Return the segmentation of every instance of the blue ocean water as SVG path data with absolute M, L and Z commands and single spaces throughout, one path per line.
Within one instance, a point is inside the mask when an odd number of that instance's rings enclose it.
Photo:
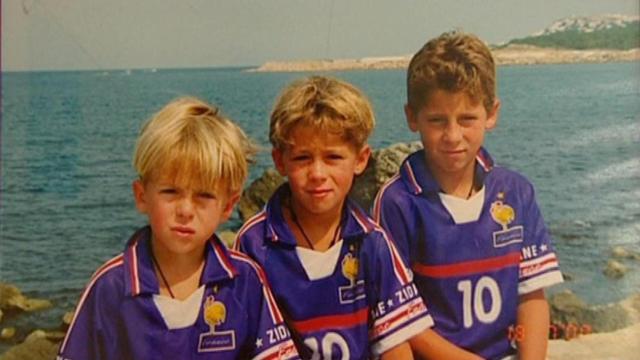
M 19 321 L 56 327 L 63 312 L 71 310 L 83 286 L 98 266 L 122 250 L 127 237 L 146 220 L 134 210 L 130 187 L 134 175 L 130 160 L 139 125 L 169 100 L 185 94 L 194 95 L 220 106 L 223 112 L 242 125 L 264 148 L 251 172 L 251 181 L 271 165 L 267 135 L 268 117 L 273 101 L 283 86 L 303 73 L 253 73 L 236 68 L 144 71 L 2 73 L 0 233 L 0 281 L 14 283 L 30 296 L 52 299 L 56 307 Z M 610 280 L 600 273 L 614 244 L 640 251 L 640 63 L 626 63 L 500 67 L 498 71 L 499 95 L 503 104 L 498 128 L 487 136 L 487 147 L 499 163 L 524 173 L 536 186 L 539 203 L 555 241 L 563 270 L 574 278 L 566 285 L 592 304 L 616 301 L 640 288 L 640 263 L 629 262 L 632 271 L 620 280 Z M 371 142 L 375 149 L 399 142 L 418 140 L 406 127 L 402 110 L 405 94 L 403 70 L 349 71 L 329 73 L 358 85 L 371 98 L 378 120 Z M 237 218 L 226 227 L 239 226 Z

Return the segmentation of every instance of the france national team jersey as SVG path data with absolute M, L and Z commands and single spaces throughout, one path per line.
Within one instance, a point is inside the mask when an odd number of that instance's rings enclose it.
M 113 359 L 293 359 L 299 358 L 281 315 L 266 284 L 262 270 L 246 256 L 226 249 L 215 235 L 206 246 L 206 262 L 201 277 L 202 297 L 196 300 L 193 322 L 178 327 L 168 326 L 166 316 L 156 305 L 159 289 L 150 253 L 150 228 L 146 227 L 133 234 L 124 252 L 107 262 L 95 272 L 81 297 L 68 332 L 59 350 L 58 360 Z
M 288 184 L 284 184 L 272 197 L 264 210 L 256 215 L 245 224 L 238 234 L 236 246 L 262 265 L 281 309 L 306 345 L 314 354 L 313 359 L 363 359 L 381 354 L 431 326 L 433 323 L 412 281 L 412 274 L 405 266 L 396 250 L 383 231 L 354 204 L 347 203 L 342 222 L 341 240 L 325 253 L 314 253 L 315 257 L 326 256 L 331 259 L 334 250 L 336 254 L 333 261 L 320 261 L 322 267 L 329 269 L 323 277 L 313 276 L 301 261 L 298 253 L 312 250 L 297 248 L 295 238 L 284 218 L 282 208 L 283 198 L 287 196 Z
M 435 330 L 450 341 L 486 358 L 500 358 L 516 353 L 509 338 L 516 320 L 519 296 L 561 282 L 562 278 L 548 232 L 534 197 L 533 187 L 524 177 L 501 167 L 495 167 L 487 152 L 482 148 L 476 159 L 476 183 L 482 183 L 484 188 L 468 200 L 452 199 L 441 193 L 438 185 L 426 165 L 423 149 L 415 152 L 404 161 L 398 174 L 389 180 L 380 190 L 374 203 L 374 218 L 388 231 L 401 253 L 409 262 L 416 275 L 416 284 L 435 321 Z M 467 202 L 461 205 L 455 202 Z

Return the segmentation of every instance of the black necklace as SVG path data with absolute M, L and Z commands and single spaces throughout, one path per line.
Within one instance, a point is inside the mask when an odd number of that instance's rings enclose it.
M 159 264 L 153 252 L 153 248 L 151 246 L 151 253 L 152 261 L 154 265 L 157 269 L 161 277 L 161 278 L 165 285 L 172 299 L 176 299 L 172 291 L 168 282 L 165 277 Z
M 289 208 L 292 220 L 301 232 L 306 242 L 309 246 L 311 249 L 315 251 L 315 249 L 312 243 L 303 228 L 299 222 L 295 213 L 292 206 L 291 199 L 289 202 Z M 340 223 L 336 228 L 334 233 L 333 238 L 329 246 L 330 249 L 336 242 L 341 228 L 341 227 Z M 341 214 L 340 219 L 342 219 L 342 211 Z

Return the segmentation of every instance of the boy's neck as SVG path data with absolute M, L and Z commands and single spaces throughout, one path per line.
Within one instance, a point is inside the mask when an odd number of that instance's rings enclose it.
M 475 161 L 472 166 L 471 166 L 463 172 L 458 174 L 452 174 L 435 171 L 430 167 L 431 172 L 440 187 L 441 191 L 446 194 L 465 199 L 467 199 L 477 192 L 477 184 L 475 184 Z
M 307 212 L 302 206 L 298 206 L 292 198 L 286 207 L 285 216 L 286 221 L 296 238 L 296 241 L 299 246 L 322 252 L 328 250 L 335 242 L 339 241 L 340 230 L 339 228 L 341 224 L 343 203 L 341 207 L 336 210 L 322 214 L 314 214 Z
M 197 250 L 186 254 L 177 254 L 167 251 L 157 242 L 152 240 L 152 255 L 155 261 L 155 272 L 158 282 L 161 295 L 172 297 L 179 300 L 183 300 L 187 298 L 198 288 L 205 261 L 204 257 L 205 249 L 204 245 Z

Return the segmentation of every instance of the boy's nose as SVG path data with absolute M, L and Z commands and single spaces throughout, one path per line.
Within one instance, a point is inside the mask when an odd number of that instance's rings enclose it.
M 318 161 L 313 161 L 310 167 L 309 176 L 314 179 L 321 178 L 323 178 L 326 174 L 326 163 L 325 165 L 323 161 L 316 160 Z
M 456 123 L 458 122 L 452 121 L 454 122 L 449 122 L 445 129 L 444 133 L 444 137 L 446 141 L 452 142 L 456 142 L 460 140 L 462 137 L 462 133 L 460 125 Z
M 186 197 L 177 202 L 176 211 L 177 215 L 181 218 L 191 218 L 193 215 L 194 205 L 192 200 Z

